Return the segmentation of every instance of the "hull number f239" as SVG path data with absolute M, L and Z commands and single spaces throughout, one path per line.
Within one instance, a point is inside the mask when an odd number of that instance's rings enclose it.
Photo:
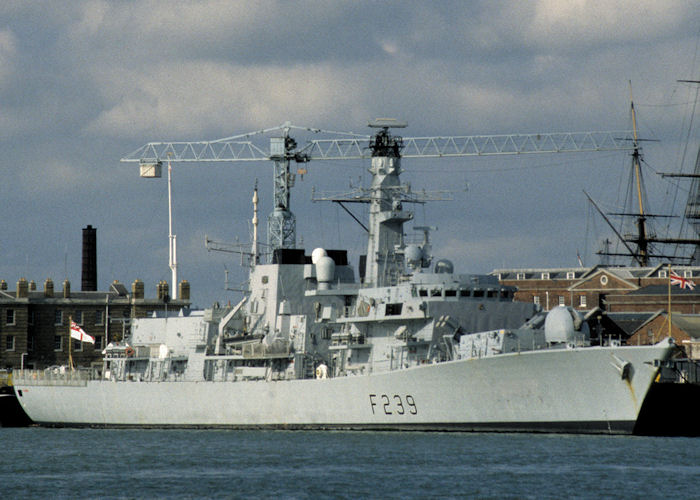
M 416 415 L 418 411 L 415 401 L 412 395 L 406 395 L 402 396 L 396 394 L 392 395 L 382 394 L 369 394 L 369 398 L 372 414 L 399 415 Z

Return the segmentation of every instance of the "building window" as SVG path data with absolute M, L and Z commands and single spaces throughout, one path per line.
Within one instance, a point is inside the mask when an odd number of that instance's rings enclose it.
M 54 351 L 62 351 L 63 349 L 62 345 L 63 343 L 63 336 L 61 335 L 55 335 L 54 338 Z
M 659 271 L 658 272 L 658 277 L 661 278 L 667 278 L 667 272 L 665 270 L 661 270 Z
M 84 316 L 83 311 L 77 309 L 74 313 L 73 317 L 73 321 L 79 325 L 83 325 L 84 321 Z
M 545 272 L 541 273 L 541 279 L 545 280 L 549 280 L 550 278 L 550 273 L 548 272 Z
M 385 315 L 400 315 L 402 310 L 402 307 L 403 303 L 393 303 L 389 304 L 386 304 L 385 311 Z
M 104 325 L 104 314 L 106 313 L 102 310 L 100 310 L 95 312 L 95 325 Z
M 63 325 L 63 311 L 59 310 L 56 310 L 55 313 L 54 325 Z
M 13 309 L 7 309 L 6 312 L 6 325 L 15 325 L 15 310 Z
M 74 339 L 72 339 L 73 344 L 72 345 L 72 351 L 75 352 L 82 352 L 83 350 L 83 344 L 81 341 Z
M 601 285 L 606 286 L 608 283 L 608 277 L 604 275 L 600 277 L 600 281 Z
M 533 303 L 536 305 L 540 305 L 540 297 L 538 295 L 534 295 L 536 296 L 533 296 Z
M 575 272 L 567 272 L 566 277 L 568 279 L 575 279 Z
M 8 335 L 6 338 L 6 343 L 5 347 L 6 351 L 14 351 L 15 349 L 15 336 L 13 335 Z
M 103 336 L 99 335 L 95 335 L 95 341 L 94 348 L 95 350 L 99 350 L 103 349 Z
M 684 270 L 683 275 L 684 278 L 691 278 L 693 277 L 693 273 L 692 270 Z
M 558 302 L 560 306 L 564 306 L 565 304 L 565 297 L 563 296 L 559 296 L 558 298 Z
M 585 295 L 581 295 L 579 299 L 579 306 L 582 307 L 586 307 L 587 305 L 587 298 Z
M 516 279 L 519 280 L 524 280 L 525 278 L 525 273 L 517 273 L 516 275 Z

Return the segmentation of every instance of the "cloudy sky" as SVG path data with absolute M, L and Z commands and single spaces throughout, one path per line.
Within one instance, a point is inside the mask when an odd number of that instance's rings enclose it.
M 165 140 L 210 140 L 275 126 L 287 121 L 303 126 L 368 134 L 367 120 L 386 115 L 409 122 L 404 136 L 530 133 L 631 129 L 629 102 L 631 80 L 640 136 L 656 141 L 644 143 L 644 169 L 650 212 L 682 212 L 689 184 L 660 178 L 657 172 L 692 171 L 700 140 L 697 123 L 692 122 L 698 86 L 676 82 L 680 79 L 700 79 L 700 10 L 696 1 L 437 1 L 89 1 L 55 2 L 7 0 L 0 3 L 0 194 L 3 210 L 0 226 L 0 277 L 13 285 L 21 276 L 41 284 L 48 276 L 58 282 L 66 278 L 80 288 L 81 229 L 90 224 L 98 229 L 98 274 L 100 290 L 116 279 L 128 284 L 140 277 L 152 297 L 158 280 L 168 280 L 167 181 L 140 179 L 136 165 L 118 160 L 147 142 Z M 453 259 L 460 271 L 487 272 L 500 267 L 575 266 L 578 252 L 586 264 L 597 263 L 600 240 L 613 236 L 582 195 L 585 188 L 607 211 L 623 210 L 630 162 L 627 153 L 608 153 L 443 160 L 404 160 L 404 179 L 417 188 L 453 191 L 454 201 L 416 208 L 416 222 L 439 227 L 434 236 L 434 254 Z M 249 241 L 250 197 L 256 178 L 260 185 L 262 221 L 271 207 L 272 168 L 265 162 L 246 164 L 175 164 L 173 185 L 175 232 L 178 238 L 179 278 L 191 281 L 194 302 L 201 306 L 237 299 L 237 293 L 224 291 L 224 273 L 228 269 L 232 288 L 244 279 L 238 258 L 204 249 L 205 235 L 220 241 Z M 298 222 L 298 237 L 305 247 L 349 248 L 353 264 L 363 250 L 363 231 L 336 206 L 310 202 L 312 191 L 338 190 L 367 180 L 367 161 L 312 162 L 294 188 L 292 203 Z M 656 232 L 678 232 L 679 221 L 661 223 Z

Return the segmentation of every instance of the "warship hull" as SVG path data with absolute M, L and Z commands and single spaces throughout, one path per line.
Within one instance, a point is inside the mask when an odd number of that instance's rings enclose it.
M 653 361 L 667 358 L 671 348 L 670 344 L 634 347 L 603 347 L 534 351 L 426 365 L 383 373 L 333 378 L 275 381 L 199 382 L 177 381 L 154 382 L 89 380 L 36 377 L 37 372 L 15 372 L 15 390 L 22 407 L 35 423 L 46 426 L 256 428 L 388 430 L 436 430 L 595 433 L 632 433 L 645 398 L 658 371 Z

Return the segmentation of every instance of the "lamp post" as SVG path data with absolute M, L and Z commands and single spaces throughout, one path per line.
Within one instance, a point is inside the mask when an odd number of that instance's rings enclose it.
M 171 163 L 169 158 L 168 162 L 168 198 L 169 220 L 169 265 L 172 275 L 172 288 L 171 295 L 173 299 L 177 300 L 177 270 L 176 247 L 176 235 L 173 234 L 172 207 L 172 198 L 171 187 L 172 183 L 171 174 Z M 168 153 L 168 158 L 172 154 Z
M 173 152 L 168 152 L 168 205 L 169 227 L 169 265 L 172 275 L 172 298 L 177 300 L 177 269 L 176 246 L 176 237 L 173 233 L 172 200 L 172 171 L 170 158 Z M 160 160 L 140 161 L 140 176 L 146 178 L 160 178 L 162 165 Z

